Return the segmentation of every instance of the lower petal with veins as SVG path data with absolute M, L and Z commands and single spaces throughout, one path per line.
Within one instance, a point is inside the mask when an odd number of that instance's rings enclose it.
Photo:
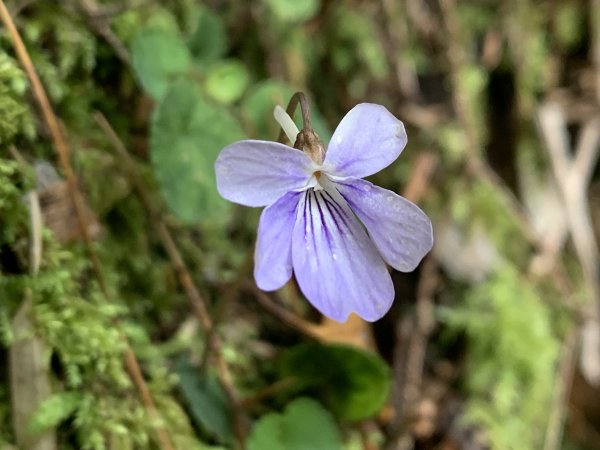
M 385 264 L 373 243 L 344 200 L 336 190 L 326 189 L 316 191 L 311 189 L 301 194 L 292 239 L 292 258 L 295 276 L 302 291 L 308 300 L 323 314 L 339 322 L 345 321 L 350 313 L 354 312 L 366 320 L 371 321 L 379 320 L 389 309 L 394 297 L 393 285 Z

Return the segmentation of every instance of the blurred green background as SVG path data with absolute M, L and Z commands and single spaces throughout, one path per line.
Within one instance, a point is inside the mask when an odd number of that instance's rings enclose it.
M 600 448 L 600 291 L 599 279 L 600 177 L 597 166 L 600 137 L 600 0 L 345 0 L 161 0 L 14 0 L 5 2 L 58 118 L 71 154 L 63 161 L 12 43 L 5 16 L 0 33 L 0 450 L 102 449 L 397 450 L 423 449 L 580 450 Z M 293 282 L 271 295 L 255 290 L 252 274 L 252 255 L 259 210 L 230 205 L 216 193 L 213 164 L 222 147 L 243 138 L 275 140 L 279 132 L 271 112 L 299 90 L 309 95 L 314 127 L 325 143 L 345 113 L 359 102 L 381 103 L 406 124 L 409 142 L 400 159 L 372 180 L 417 202 L 434 222 L 435 248 L 413 274 L 393 273 L 396 303 L 384 319 L 372 325 L 354 319 L 340 326 L 318 317 Z M 82 205 L 73 204 L 73 191 L 81 192 Z

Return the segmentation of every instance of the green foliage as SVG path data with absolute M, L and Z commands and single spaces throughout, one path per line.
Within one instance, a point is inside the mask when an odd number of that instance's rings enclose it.
M 62 6 L 62 2 L 37 2 L 28 8 L 27 19 L 18 25 L 33 63 L 46 91 L 63 121 L 68 122 L 73 130 L 89 123 L 91 106 L 97 95 L 96 91 L 92 89 L 91 77 L 97 63 L 98 51 L 98 41 L 94 31 L 84 26 L 78 18 L 66 13 Z M 46 150 L 36 141 L 36 156 L 47 156 Z M 25 134 L 32 134 L 33 123 Z
M 120 311 L 117 305 L 104 302 L 97 286 L 92 285 L 86 294 L 86 298 L 82 298 L 79 289 L 79 277 L 85 269 L 81 259 L 75 258 L 73 254 L 57 249 L 53 251 L 51 242 L 47 241 L 44 261 L 41 272 L 38 276 L 23 280 L 32 290 L 34 298 L 34 319 L 42 336 L 51 348 L 56 348 L 63 362 L 69 386 L 73 388 L 79 388 L 85 379 L 98 377 L 110 379 L 112 383 L 121 388 L 129 387 L 129 380 L 122 366 L 121 355 L 124 349 L 124 343 L 118 331 L 112 324 Z
M 517 264 L 525 264 L 530 253 L 530 246 L 525 238 L 521 227 L 517 219 L 513 215 L 505 213 L 509 208 L 506 198 L 501 196 L 495 188 L 488 181 L 479 181 L 469 185 L 457 187 L 451 204 L 453 219 L 460 223 L 472 227 L 479 224 L 496 243 L 503 243 L 497 248 L 505 258 Z
M 282 414 L 272 413 L 263 416 L 255 425 L 250 436 L 248 450 L 302 450 L 306 449 L 317 450 L 341 450 L 341 440 L 333 419 L 329 413 L 316 401 L 305 398 L 299 398 L 290 403 Z
M 389 70 L 381 40 L 377 39 L 377 25 L 374 21 L 372 15 L 345 7 L 337 3 L 332 20 L 336 23 L 335 32 L 335 42 L 332 56 L 333 62 L 338 70 L 353 75 L 357 72 L 357 68 L 363 67 L 368 70 L 369 75 L 376 79 L 383 79 L 387 74 Z M 354 80 L 358 80 L 355 75 Z M 358 96 L 362 94 L 357 92 Z
M 163 98 L 171 82 L 188 72 L 191 62 L 191 56 L 187 47 L 179 36 L 157 28 L 147 28 L 140 31 L 133 41 L 132 48 L 132 62 L 136 75 L 147 92 L 157 99 Z
M 228 210 L 214 188 L 213 163 L 219 149 L 245 136 L 273 140 L 280 132 L 272 116 L 275 104 L 285 106 L 296 89 L 309 93 L 314 126 L 325 143 L 331 138 L 330 126 L 338 122 L 352 105 L 362 101 L 384 103 L 407 124 L 410 143 L 403 159 L 430 147 L 444 158 L 423 201 L 428 215 L 454 222 L 467 238 L 479 229 L 502 258 L 482 284 L 441 283 L 443 300 L 462 299 L 440 313 L 451 331 L 466 336 L 467 346 L 459 356 L 467 361 L 459 393 L 467 406 L 466 416 L 498 450 L 541 448 L 558 350 L 557 331 L 573 326 L 548 304 L 561 301 L 549 282 L 542 286 L 525 274 L 533 249 L 501 189 L 464 171 L 468 138 L 473 137 L 483 159 L 492 120 L 500 110 L 491 81 L 505 76 L 516 82 L 516 106 L 505 113 L 515 116 L 518 129 L 514 134 L 515 165 L 522 166 L 525 157 L 543 177 L 546 157 L 533 131 L 533 114 L 541 96 L 588 89 L 589 68 L 583 56 L 598 20 L 588 20 L 589 5 L 577 0 L 542 3 L 524 0 L 457 2 L 458 34 L 451 37 L 463 63 L 455 68 L 448 66 L 448 23 L 441 8 L 389 8 L 395 2 L 341 2 L 266 0 L 259 2 L 199 2 L 195 0 L 97 1 L 99 10 L 92 20 L 68 2 L 28 2 L 14 17 L 71 145 L 73 165 L 87 199 L 103 226 L 102 238 L 94 242 L 110 292 L 105 300 L 79 243 L 59 244 L 44 230 L 43 263 L 39 277 L 28 276 L 29 216 L 24 196 L 35 184 L 25 166 L 0 158 L 0 354 L 4 357 L 13 338 L 12 317 L 27 290 L 33 297 L 32 319 L 39 337 L 52 352 L 52 383 L 55 394 L 39 409 L 32 423 L 34 431 L 58 427 L 60 449 L 155 449 L 155 430 L 123 365 L 123 332 L 136 353 L 165 426 L 177 449 L 204 450 L 203 437 L 232 447 L 228 404 L 213 376 L 205 377 L 174 359 L 184 352 L 195 358 L 206 343 L 189 322 L 190 309 L 173 268 L 154 233 L 154 224 L 134 195 L 131 181 L 92 119 L 95 108 L 104 112 L 136 159 L 152 199 L 154 180 L 177 221 L 174 225 L 177 244 L 196 281 L 223 332 L 224 352 L 238 389 L 251 398 L 266 384 L 262 376 L 297 380 L 301 391 L 320 399 L 334 417 L 312 399 L 290 400 L 284 395 L 254 403 L 247 413 L 257 420 L 248 444 L 252 450 L 293 448 L 341 449 L 340 432 L 349 439 L 344 448 L 363 448 L 354 421 L 374 416 L 389 396 L 390 370 L 381 358 L 344 347 L 304 344 L 284 353 L 278 372 L 266 358 L 296 340 L 275 331 L 250 299 L 248 262 L 260 210 Z M 42 119 L 36 118 L 27 79 L 16 62 L 4 30 L 0 55 L 0 153 L 7 159 L 9 146 L 16 146 L 26 161 L 55 159 Z M 0 448 L 12 440 L 10 390 L 4 370 L 0 373 Z M 401 163 L 380 175 L 382 184 L 396 188 L 406 180 L 412 164 Z M 437 334 L 430 338 L 426 367 L 434 367 L 441 349 Z M 119 39 L 130 51 L 132 68 L 115 54 Z M 420 91 L 415 97 L 404 91 L 403 77 L 414 77 Z M 578 293 L 580 269 L 567 267 L 567 276 Z M 134 87 L 135 80 L 154 101 L 152 105 Z M 285 409 L 282 413 L 265 413 L 274 403 Z M 461 433 L 459 419 L 451 432 Z M 460 104 L 454 112 L 450 106 L 457 98 Z
M 577 2 L 571 1 L 560 2 L 557 6 L 557 10 L 554 17 L 554 26 L 556 39 L 560 45 L 567 49 L 576 47 L 580 42 L 583 37 L 583 31 L 585 28 L 585 14 Z
M 227 47 L 227 42 L 225 28 L 221 17 L 211 10 L 207 8 L 201 8 L 198 12 L 197 26 L 188 44 L 194 60 L 201 69 L 216 61 L 224 55 Z
M 520 276 L 516 268 L 506 264 L 487 281 L 470 292 L 458 309 L 442 309 L 442 316 L 452 329 L 465 332 L 469 340 L 468 387 L 471 392 L 467 415 L 469 420 L 484 427 L 494 449 L 536 449 L 542 447 L 554 384 L 554 377 L 560 344 L 553 331 L 550 313 L 536 289 Z
M 340 345 L 327 345 L 315 343 L 306 343 L 291 349 L 284 356 L 281 363 L 281 371 L 284 376 L 295 377 L 301 385 L 317 392 L 332 411 L 338 416 L 351 421 L 362 420 L 373 416 L 383 407 L 388 398 L 391 385 L 391 375 L 387 364 L 378 356 L 352 347 Z
M 240 99 L 248 85 L 249 81 L 249 75 L 245 66 L 238 61 L 232 60 L 225 60 L 216 65 L 208 72 L 204 86 L 208 95 L 217 101 L 224 104 L 229 104 L 235 102 Z
M 230 443 L 232 439 L 231 420 L 231 413 L 227 402 L 227 398 L 215 376 L 201 375 L 198 369 L 192 366 L 183 359 L 180 359 L 176 369 L 180 379 L 180 389 L 183 397 L 187 405 L 191 412 L 194 423 L 218 439 L 222 443 Z
M 512 2 L 514 7 L 513 14 L 512 43 L 509 50 L 514 61 L 515 71 L 517 75 L 518 98 L 522 108 L 522 113 L 532 113 L 537 95 L 549 82 L 553 74 L 548 56 L 549 52 L 549 41 L 546 27 L 544 12 L 535 1 L 526 0 Z
M 0 246 L 9 243 L 13 243 L 22 232 L 23 228 L 27 226 L 28 214 L 24 203 L 22 199 L 25 192 L 31 188 L 32 182 L 31 176 L 26 173 L 25 169 L 16 162 L 0 158 Z
M 26 80 L 24 73 L 18 68 L 14 60 L 5 53 L 0 53 L 0 145 L 4 145 L 10 142 L 17 134 L 22 133 L 31 139 L 35 133 L 29 110 L 25 102 Z
M 168 205 L 179 218 L 188 223 L 193 223 L 221 216 L 229 205 L 217 194 L 214 170 L 214 162 L 221 149 L 230 143 L 243 138 L 243 134 L 235 118 L 224 108 L 207 100 L 197 83 L 185 80 L 172 84 L 157 110 L 152 124 L 151 135 L 151 157 L 154 171 L 162 193 Z
M 82 394 L 77 392 L 62 392 L 53 395 L 45 400 L 39 407 L 31 419 L 29 426 L 29 430 L 34 434 L 38 434 L 57 426 L 64 421 L 75 412 L 82 402 Z
M 307 0 L 300 2 L 293 0 L 265 0 L 265 2 L 268 6 L 277 20 L 277 21 L 285 23 L 295 23 L 305 21 L 313 17 L 318 12 L 320 5 L 320 0 Z

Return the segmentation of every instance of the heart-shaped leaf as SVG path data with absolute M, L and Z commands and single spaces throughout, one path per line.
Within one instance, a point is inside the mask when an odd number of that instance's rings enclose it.
M 165 200 L 173 212 L 185 223 L 195 223 L 222 215 L 227 207 L 227 203 L 217 193 L 214 169 L 214 163 L 218 154 L 223 147 L 245 137 L 238 122 L 224 106 L 215 104 L 207 99 L 198 85 L 192 81 L 183 79 L 178 81 L 171 86 L 155 112 L 151 130 L 151 159 L 153 170 Z
M 306 398 L 299 398 L 290 403 L 282 414 L 272 413 L 265 415 L 257 422 L 252 431 L 249 441 L 248 450 L 342 450 L 339 432 L 331 415 L 316 401 Z
M 292 376 L 298 379 L 302 385 L 318 393 L 328 407 L 338 416 L 351 421 L 366 419 L 377 413 L 384 405 L 388 398 L 391 385 L 391 374 L 388 366 L 378 355 L 345 345 L 334 344 L 306 343 L 290 349 L 283 357 L 281 363 L 281 372 L 284 377 Z

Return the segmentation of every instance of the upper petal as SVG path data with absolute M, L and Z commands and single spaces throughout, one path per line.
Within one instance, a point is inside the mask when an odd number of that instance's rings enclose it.
M 224 148 L 219 155 L 215 163 L 217 186 L 219 193 L 228 200 L 248 206 L 265 206 L 271 204 L 287 192 L 301 189 L 305 187 L 312 174 L 311 168 L 315 165 L 306 154 L 301 151 L 276 142 L 264 141 L 247 140 L 234 143 Z
M 401 153 L 407 142 L 407 136 L 402 122 L 395 117 L 383 106 L 374 104 L 363 103 L 356 106 L 344 117 L 334 132 L 328 147 L 324 163 L 324 167 L 327 171 L 336 176 L 361 178 L 375 173 L 391 164 Z
M 289 192 L 272 204 L 263 210 L 259 221 L 258 234 L 254 257 L 255 262 L 254 275 L 257 285 L 261 290 L 270 291 L 279 289 L 290 279 L 292 272 L 292 258 L 291 254 L 292 234 L 296 218 L 296 211 L 301 193 L 295 192 Z
M 292 239 L 292 257 L 295 276 L 302 291 L 308 300 L 323 314 L 339 322 L 345 321 L 351 312 L 355 312 L 364 319 L 370 321 L 378 320 L 390 309 L 394 296 L 393 284 L 384 262 L 362 226 L 350 210 L 347 204 L 335 190 L 316 190 L 311 189 L 302 194 L 298 207 L 298 211 Z
M 336 187 L 355 213 L 365 226 L 378 249 L 388 264 L 400 271 L 408 272 L 414 270 L 421 260 L 431 249 L 433 245 L 433 236 L 431 222 L 425 213 L 416 205 L 391 191 L 374 185 L 366 180 L 337 180 Z

